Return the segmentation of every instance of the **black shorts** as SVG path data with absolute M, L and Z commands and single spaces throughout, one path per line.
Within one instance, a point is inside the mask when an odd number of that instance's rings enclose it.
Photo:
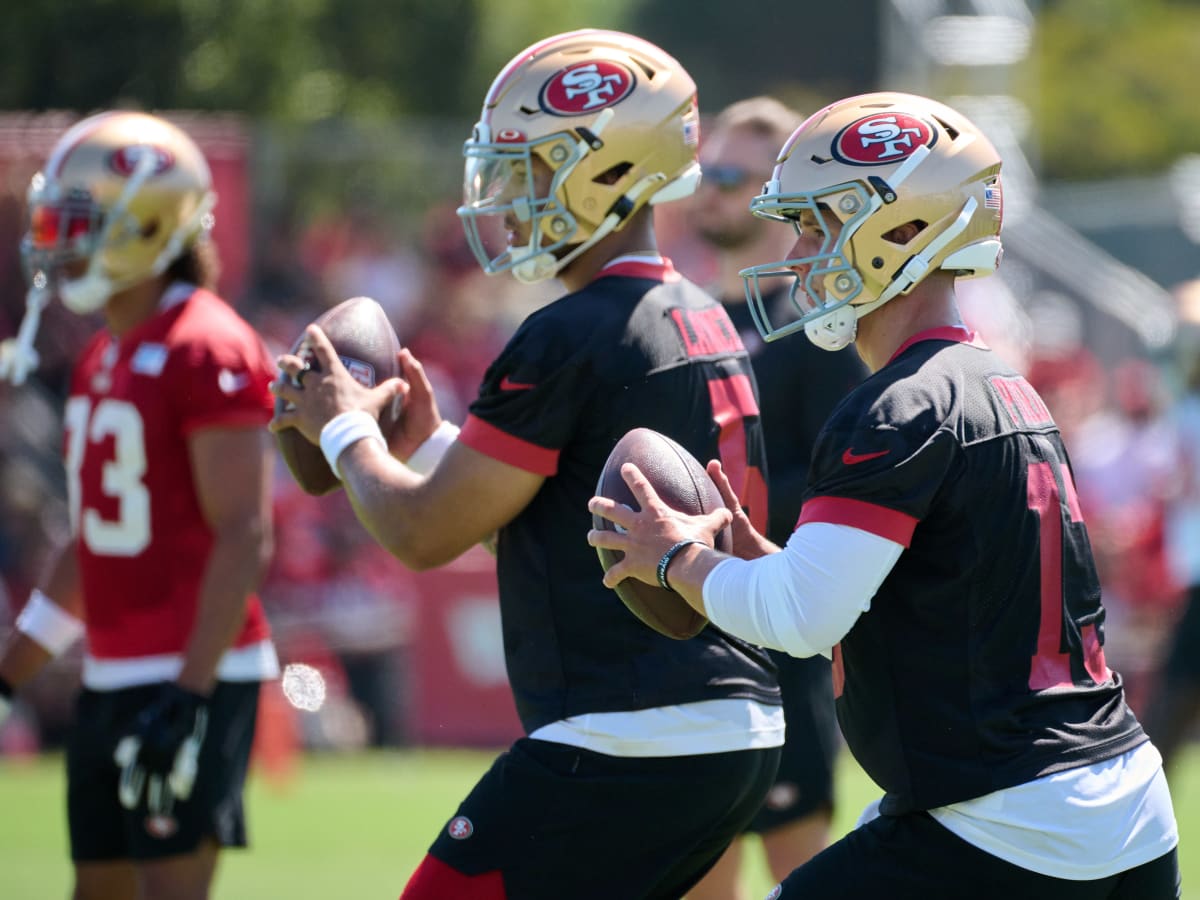
M 676 900 L 701 878 L 752 817 L 774 777 L 780 751 L 776 748 L 670 758 L 614 757 L 556 743 L 522 738 L 493 763 L 430 848 L 430 855 L 456 871 L 472 877 L 499 871 L 506 900 L 560 900 L 566 896 L 575 900 Z
M 144 800 L 138 809 L 126 810 L 118 800 L 119 769 L 113 758 L 114 748 L 133 720 L 158 694 L 158 684 L 107 692 L 83 689 L 77 698 L 75 718 L 67 745 L 68 817 L 72 859 L 77 862 L 152 859 L 193 852 L 205 837 L 214 837 L 221 846 L 246 846 L 242 794 L 253 740 L 260 683 L 220 682 L 213 693 L 205 739 L 202 745 L 197 779 L 188 801 L 176 801 L 171 816 L 149 819 Z
M 839 740 L 832 684 L 831 663 L 823 657 L 798 658 L 774 651 L 769 651 L 777 667 L 786 721 L 786 737 L 775 782 L 747 830 L 758 833 L 766 832 L 821 811 L 832 814 L 834 795 L 834 771 Z
M 896 817 L 881 816 L 856 829 L 794 871 L 768 898 L 772 900 L 835 897 L 845 900 L 929 900 L 933 898 L 969 898 L 978 900 L 1175 900 L 1180 896 L 1181 881 L 1176 850 L 1127 872 L 1092 881 L 1075 881 L 1042 875 L 1001 860 L 954 835 L 925 812 Z

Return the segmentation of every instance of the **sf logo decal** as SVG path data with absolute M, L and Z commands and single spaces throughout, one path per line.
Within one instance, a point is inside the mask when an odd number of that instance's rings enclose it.
M 630 94 L 636 82 L 634 74 L 622 64 L 607 59 L 569 66 L 559 71 L 546 82 L 542 89 L 540 98 L 543 109 L 555 115 L 572 116 L 594 112 L 614 105 Z
M 883 165 L 901 161 L 910 156 L 919 146 L 931 146 L 936 142 L 937 132 L 922 119 L 902 113 L 878 114 L 861 118 L 842 129 L 834 140 L 832 150 L 834 156 L 841 161 L 854 165 Z

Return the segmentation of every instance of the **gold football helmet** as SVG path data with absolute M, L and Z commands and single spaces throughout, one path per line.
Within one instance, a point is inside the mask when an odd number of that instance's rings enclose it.
M 65 306 L 83 315 L 101 309 L 112 294 L 162 273 L 178 256 L 212 228 L 215 201 L 208 164 L 190 137 L 172 123 L 148 114 L 118 111 L 98 114 L 76 123 L 56 144 L 44 168 L 33 177 L 28 194 L 29 226 L 21 247 L 30 276 L 52 282 Z M 64 268 L 75 262 L 87 263 L 81 271 Z
M 486 95 L 480 120 L 465 145 L 464 203 L 459 209 L 469 244 L 487 274 L 510 270 L 519 280 L 530 283 L 549 278 L 606 235 L 620 230 L 635 212 L 645 206 L 685 197 L 694 191 L 701 175 L 697 158 L 699 124 L 694 81 L 675 59 L 645 40 L 615 31 L 587 29 L 554 36 L 523 50 L 500 72 Z M 535 160 L 541 160 L 552 174 L 546 191 L 535 190 Z M 529 228 L 528 244 L 511 245 L 516 224 Z
M 899 93 L 871 93 L 839 101 L 814 114 L 794 132 L 781 150 L 771 179 L 750 205 L 754 215 L 787 223 L 799 232 L 802 214 L 822 232 L 820 252 L 742 269 L 748 301 L 763 338 L 773 340 L 803 328 L 814 343 L 826 349 L 839 349 L 854 340 L 858 319 L 908 291 L 934 269 L 950 270 L 964 277 L 991 273 L 999 263 L 1002 208 L 999 152 L 963 115 L 931 99 Z M 779 278 L 790 278 L 790 320 L 771 321 L 763 294 L 772 295 Z M 914 222 L 920 230 L 905 243 L 897 242 L 896 228 Z

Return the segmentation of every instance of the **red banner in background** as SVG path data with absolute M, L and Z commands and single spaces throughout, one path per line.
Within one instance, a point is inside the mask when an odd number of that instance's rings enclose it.
M 450 565 L 411 576 L 418 595 L 407 669 L 410 680 L 407 702 L 409 718 L 406 728 L 410 742 L 420 745 L 483 746 L 505 746 L 522 735 L 505 669 L 494 558 L 481 548 L 475 548 Z

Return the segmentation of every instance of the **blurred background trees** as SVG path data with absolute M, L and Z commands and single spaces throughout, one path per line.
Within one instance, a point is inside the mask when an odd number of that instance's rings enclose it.
M 711 110 L 755 92 L 773 92 L 804 106 L 845 94 L 879 87 L 888 28 L 882 7 L 944 6 L 950 12 L 966 3 L 901 0 L 845 0 L 837 5 L 758 0 L 751 6 L 720 0 L 508 0 L 140 0 L 30 0 L 7 10 L 0 42 L 0 108 L 14 110 L 62 109 L 83 112 L 118 104 L 158 109 L 230 110 L 297 125 L 336 118 L 383 122 L 404 115 L 449 117 L 465 132 L 485 86 L 516 48 L 558 31 L 587 25 L 628 29 L 666 46 L 698 77 L 703 108 Z M 1029 108 L 1042 171 L 1051 178 L 1092 178 L 1156 171 L 1200 147 L 1200 116 L 1196 115 L 1192 80 L 1200 57 L 1200 4 L 1194 0 L 1050 0 L 1029 4 L 1038 18 L 1031 53 L 1014 89 Z

